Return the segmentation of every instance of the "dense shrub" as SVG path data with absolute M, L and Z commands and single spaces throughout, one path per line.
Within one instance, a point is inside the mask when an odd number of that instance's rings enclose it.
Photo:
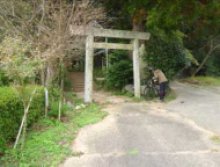
M 15 139 L 17 132 L 21 122 L 22 117 L 24 112 L 23 109 L 23 105 L 21 100 L 15 90 L 11 87 L 1 87 L 0 90 L 0 142 L 0 152 L 2 152 L 5 147 L 6 143 L 11 142 Z M 28 126 L 32 126 L 30 125 L 35 122 L 43 113 L 44 109 L 44 93 L 42 88 L 38 86 L 36 95 L 35 95 L 31 104 L 29 113 L 28 118 Z M 30 91 L 30 93 L 33 89 L 32 85 L 31 87 L 28 87 L 26 91 Z
M 106 73 L 106 80 L 105 84 L 106 88 L 111 89 L 119 89 L 123 88 L 126 84 L 131 83 L 133 79 L 133 68 L 132 61 L 128 58 L 128 54 L 125 53 L 127 52 L 115 52 L 115 53 L 111 55 L 111 59 L 110 60 L 111 64 L 109 68 Z
M 1 70 L 0 71 L 0 86 L 5 86 L 9 84 L 9 80 Z
M 168 77 L 169 78 L 171 78 L 175 76 L 180 70 L 184 68 L 187 62 L 186 59 L 186 53 L 187 53 L 184 49 L 184 48 L 178 40 L 165 40 L 158 36 L 152 35 L 152 36 L 148 44 L 147 45 L 147 53 L 145 57 L 147 64 L 156 68 L 162 69 Z

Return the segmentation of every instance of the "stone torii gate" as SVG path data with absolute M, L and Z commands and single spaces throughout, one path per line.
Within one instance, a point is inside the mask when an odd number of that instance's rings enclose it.
M 70 30 L 71 30 L 71 34 L 74 35 L 86 36 L 86 47 L 85 76 L 84 101 L 88 103 L 92 102 L 93 86 L 93 69 L 94 53 L 94 49 L 107 49 L 128 50 L 133 51 L 133 63 L 134 85 L 134 93 L 135 97 L 140 98 L 140 80 L 139 49 L 139 40 L 149 40 L 150 36 L 150 34 L 148 33 L 132 31 L 116 30 L 108 29 L 80 27 L 71 27 Z M 132 40 L 132 44 L 109 43 L 101 42 L 94 42 L 94 37 L 116 38 L 127 39 Z

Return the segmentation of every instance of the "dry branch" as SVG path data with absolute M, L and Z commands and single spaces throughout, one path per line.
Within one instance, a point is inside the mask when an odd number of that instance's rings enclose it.
M 24 131 L 27 129 L 24 129 L 24 127 L 26 123 L 29 110 L 31 103 L 35 94 L 37 89 L 35 88 L 31 94 L 29 101 L 27 105 L 28 106 L 24 106 L 24 113 L 20 127 L 18 133 L 16 137 L 16 140 L 14 145 L 14 149 L 15 149 L 19 141 L 21 134 L 22 130 Z

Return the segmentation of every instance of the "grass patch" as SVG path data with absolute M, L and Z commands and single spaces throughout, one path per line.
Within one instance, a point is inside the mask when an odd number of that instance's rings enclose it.
M 176 93 L 173 89 L 169 88 L 168 89 L 164 99 L 164 102 L 169 102 L 175 100 L 177 98 L 177 94 Z M 159 95 L 155 95 L 154 93 L 150 94 L 149 93 L 146 97 L 145 95 L 145 100 L 150 101 L 158 101 L 159 99 Z
M 177 97 L 177 95 L 175 91 L 171 89 L 167 94 L 168 95 L 166 95 L 164 100 L 166 101 L 164 102 L 169 102 L 175 100 Z
M 74 119 L 74 123 L 79 127 L 82 127 L 86 125 L 95 123 L 102 120 L 106 115 L 106 113 L 100 111 L 100 107 L 95 104 L 92 104 L 83 111 L 85 112 L 79 112 Z
M 220 144 L 220 136 L 212 136 L 211 139 L 214 143 L 219 144 Z
M 134 102 L 141 102 L 145 100 L 147 100 L 142 96 L 139 98 L 135 97 L 133 93 L 126 91 L 113 91 L 112 94 L 116 96 L 119 96 L 126 97 L 133 101 Z
M 192 77 L 180 80 L 182 81 L 180 82 L 184 82 L 197 85 L 206 86 L 220 86 L 220 77 L 203 76 L 198 76 L 200 77 Z
M 106 113 L 101 111 L 101 108 L 97 105 L 93 103 L 89 105 L 85 108 L 81 110 L 75 111 L 70 111 L 66 113 L 68 118 L 68 122 L 58 122 L 57 120 L 43 119 L 38 122 L 36 127 L 39 127 L 28 133 L 25 145 L 22 151 L 19 149 L 7 149 L 5 156 L 1 158 L 0 164 L 4 164 L 3 166 L 23 167 L 40 166 L 48 166 L 53 167 L 57 166 L 67 157 L 71 155 L 76 155 L 71 152 L 70 146 L 80 128 L 86 125 L 95 123 L 103 119 L 106 115 Z
M 139 151 L 137 149 L 133 149 L 128 151 L 128 155 L 130 155 L 134 156 L 139 154 Z
M 133 102 L 138 102 L 136 103 L 141 102 L 145 101 L 145 99 L 142 95 L 140 98 L 132 96 L 134 97 L 131 98 Z

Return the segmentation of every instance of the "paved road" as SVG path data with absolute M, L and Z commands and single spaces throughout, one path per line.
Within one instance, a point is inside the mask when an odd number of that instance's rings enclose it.
M 202 95 L 197 92 L 198 88 L 187 87 L 196 91 L 185 91 L 184 85 L 178 83 L 173 86 L 180 95 L 177 100 L 169 104 L 153 103 L 130 103 L 132 102 L 114 104 L 107 108 L 109 116 L 99 123 L 85 128 L 80 132 L 73 146 L 73 151 L 83 154 L 78 157 L 69 157 L 61 167 L 220 167 L 220 143 L 213 142 L 210 138 L 216 135 L 220 122 L 215 121 L 219 115 L 216 108 L 216 111 L 211 110 L 213 105 L 218 107 L 217 98 L 220 100 L 220 96 L 216 90 L 211 91 L 213 96 L 208 98 L 213 98 L 214 103 L 209 106 L 209 103 L 201 102 Z M 213 115 L 205 113 L 205 110 L 212 111 Z M 201 113 L 201 116 L 197 119 L 196 115 Z M 217 113 L 216 117 L 213 116 Z
M 174 83 L 172 87 L 174 88 L 178 95 L 178 98 L 174 101 L 168 104 L 166 108 L 168 110 L 171 112 L 177 113 L 181 115 L 189 118 L 193 120 L 200 126 L 201 126 L 206 129 L 214 132 L 220 135 L 220 87 L 204 87 L 202 88 L 197 86 L 197 87 L 185 84 L 178 83 Z

